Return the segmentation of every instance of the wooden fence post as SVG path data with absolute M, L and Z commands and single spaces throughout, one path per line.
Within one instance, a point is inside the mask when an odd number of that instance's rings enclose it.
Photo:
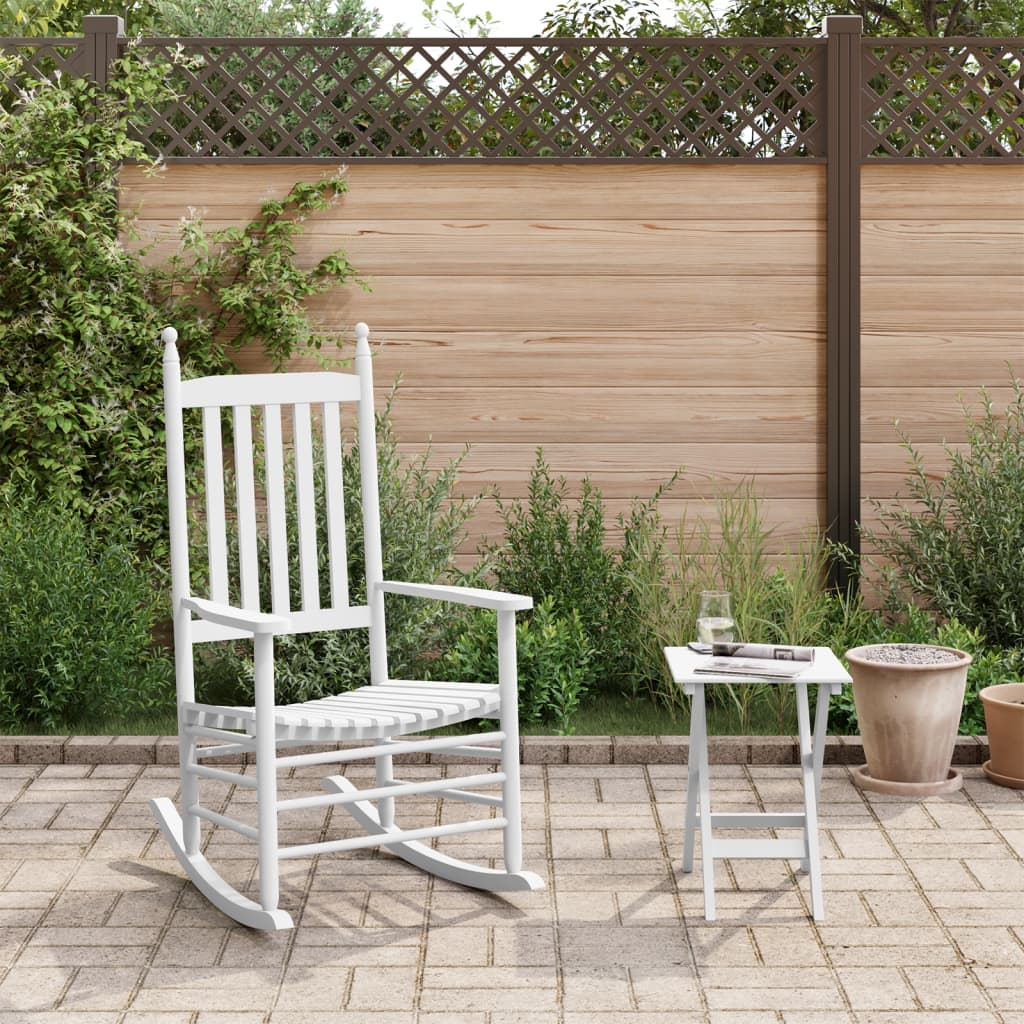
M 105 85 L 108 79 L 110 66 L 117 56 L 117 39 L 124 35 L 124 23 L 122 17 L 111 15 L 97 15 L 93 14 L 83 17 L 83 33 L 85 37 L 85 60 L 83 66 L 84 74 L 100 85 Z
M 862 153 L 861 94 L 862 87 L 861 56 L 862 19 L 858 16 L 829 16 L 823 21 L 827 43 L 827 372 L 826 517 L 828 538 L 844 544 L 859 556 L 860 476 L 860 166 Z M 842 589 L 857 583 L 857 569 L 834 563 L 830 583 Z

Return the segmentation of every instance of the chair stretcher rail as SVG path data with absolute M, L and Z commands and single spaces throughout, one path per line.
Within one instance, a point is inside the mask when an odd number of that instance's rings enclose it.
M 465 822 L 408 830 L 396 830 L 385 834 L 367 835 L 341 840 L 278 848 L 278 859 L 288 859 L 338 851 L 384 846 L 448 835 L 502 829 L 509 823 L 503 816 L 471 822 Z

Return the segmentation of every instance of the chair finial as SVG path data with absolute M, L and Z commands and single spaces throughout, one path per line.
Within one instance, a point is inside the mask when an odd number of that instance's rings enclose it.
M 164 345 L 164 361 L 178 362 L 178 357 L 176 343 L 178 339 L 178 331 L 172 326 L 163 327 L 159 338 Z
M 369 346 L 368 341 L 370 329 L 366 323 L 360 322 L 355 325 L 356 345 L 356 355 L 369 354 Z

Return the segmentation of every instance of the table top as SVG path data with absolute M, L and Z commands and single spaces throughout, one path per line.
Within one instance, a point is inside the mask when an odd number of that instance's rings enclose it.
M 695 672 L 695 666 L 707 660 L 708 656 L 699 654 L 687 647 L 665 647 L 664 652 L 674 682 L 682 686 L 685 693 L 691 694 L 695 685 L 711 683 L 739 683 L 782 684 L 805 683 L 828 686 L 833 694 L 841 691 L 842 687 L 851 682 L 851 678 L 831 649 L 827 647 L 814 647 L 815 654 L 813 662 L 809 663 L 806 671 L 793 678 L 773 678 L 758 676 L 721 675 Z

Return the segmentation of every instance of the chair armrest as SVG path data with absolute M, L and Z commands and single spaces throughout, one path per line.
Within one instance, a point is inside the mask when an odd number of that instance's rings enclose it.
M 532 596 L 510 594 L 486 589 L 389 581 L 383 581 L 377 585 L 381 592 L 444 601 L 500 611 L 512 611 L 527 610 L 533 607 Z
M 286 631 L 290 626 L 290 620 L 284 617 L 252 610 L 242 609 L 229 605 L 198 598 L 189 597 L 182 599 L 182 606 L 187 609 L 196 613 L 200 618 L 225 626 L 244 630 L 257 634 L 271 634 Z

